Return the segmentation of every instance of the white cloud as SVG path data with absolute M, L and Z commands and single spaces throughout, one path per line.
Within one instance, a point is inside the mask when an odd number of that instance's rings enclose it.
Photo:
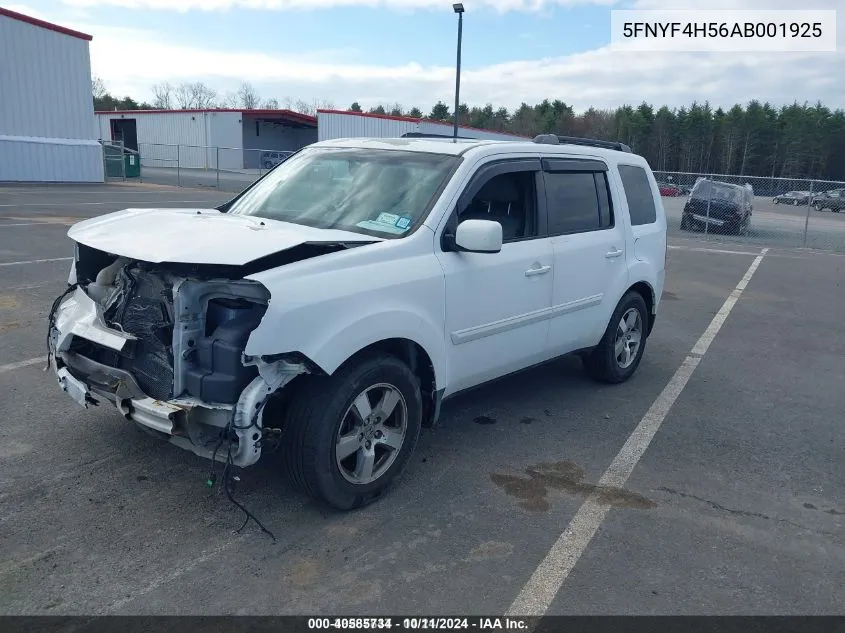
M 184 12 L 193 10 L 216 11 L 231 9 L 272 10 L 280 11 L 291 10 L 315 10 L 348 7 L 388 8 L 402 10 L 415 10 L 426 9 L 449 10 L 449 3 L 442 0 L 62 0 L 64 4 L 80 7 L 113 6 L 136 9 L 151 9 Z M 597 5 L 608 6 L 615 4 L 618 0 L 465 0 L 464 4 L 467 11 L 478 9 L 490 9 L 501 12 L 516 11 L 538 11 L 553 6 Z
M 714 105 L 727 106 L 754 98 L 780 103 L 822 100 L 832 106 L 845 107 L 845 97 L 840 82 L 829 81 L 840 74 L 842 55 L 801 53 L 762 54 L 650 53 L 625 54 L 606 47 L 595 51 L 539 60 L 515 61 L 462 71 L 462 100 L 472 104 L 492 103 L 513 108 L 523 101 L 534 104 L 545 98 L 559 98 L 580 110 L 592 106 L 605 107 L 646 102 L 676 106 L 708 100 Z M 113 92 L 149 98 L 149 86 L 159 81 L 203 80 L 221 93 L 235 89 L 243 79 L 253 82 L 264 96 L 330 100 L 344 108 L 357 99 L 363 106 L 397 102 L 428 109 L 439 99 L 451 103 L 455 69 L 414 63 L 401 65 L 360 65 L 323 61 L 307 55 L 294 58 L 253 52 L 221 52 L 155 41 L 141 34 L 112 31 L 94 38 L 92 45 L 93 72 L 105 78 Z M 122 50 L 144 50 L 143 58 L 129 68 L 127 57 L 112 55 L 123 44 Z
M 622 52 L 605 47 L 572 55 L 512 61 L 483 67 L 462 69 L 461 100 L 473 105 L 493 104 L 513 108 L 524 102 L 532 104 L 546 98 L 563 100 L 581 110 L 591 107 L 612 107 L 643 102 L 677 107 L 697 101 L 725 107 L 754 98 L 778 104 L 820 100 L 831 107 L 845 107 L 845 89 L 838 79 L 845 64 L 845 50 L 841 44 L 837 53 L 698 53 Z M 454 67 L 420 63 L 371 65 L 349 62 L 356 57 L 349 51 L 316 50 L 294 55 L 265 53 L 246 49 L 219 51 L 211 41 L 206 49 L 166 40 L 157 32 L 75 23 L 64 24 L 95 35 L 91 47 L 93 73 L 104 78 L 112 93 L 151 101 L 151 86 L 157 82 L 203 81 L 222 94 L 235 90 L 243 80 L 253 82 L 263 98 L 329 100 L 343 109 L 356 100 L 364 107 L 397 102 L 427 110 L 438 100 L 453 102 Z M 712 8 L 788 8 L 793 0 L 710 0 Z M 634 0 L 638 8 L 683 9 L 684 0 Z M 813 0 L 812 9 L 834 9 L 842 0 Z M 838 41 L 843 42 L 845 12 L 839 10 Z M 500 0 L 499 5 L 533 5 L 529 0 Z M 140 56 L 114 55 L 115 50 L 144 51 Z M 693 0 L 687 0 L 686 7 L 698 4 Z M 316 4 L 326 0 L 307 0 Z

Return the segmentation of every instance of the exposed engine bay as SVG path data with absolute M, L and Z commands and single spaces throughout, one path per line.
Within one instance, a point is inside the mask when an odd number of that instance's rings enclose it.
M 206 265 L 156 264 L 118 257 L 78 243 L 69 288 L 54 304 L 49 317 L 49 348 L 60 386 L 85 407 L 110 401 L 125 417 L 197 455 L 230 461 L 238 466 L 249 466 L 260 458 L 262 442 L 269 431 L 262 426 L 262 415 L 269 396 L 295 377 L 310 370 L 305 362 L 294 357 L 256 358 L 243 355 L 247 340 L 266 312 L 271 295 L 258 281 L 222 277 L 220 268 Z M 222 440 L 232 444 L 228 451 L 216 454 Z

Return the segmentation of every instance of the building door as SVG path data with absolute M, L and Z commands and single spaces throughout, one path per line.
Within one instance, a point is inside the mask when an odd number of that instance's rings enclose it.
M 126 148 L 138 151 L 137 131 L 136 119 L 111 119 L 111 136 L 113 141 L 118 142 L 122 142 Z

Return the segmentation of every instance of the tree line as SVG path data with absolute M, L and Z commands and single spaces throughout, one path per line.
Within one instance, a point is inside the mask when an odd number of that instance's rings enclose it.
M 655 171 L 732 174 L 752 176 L 823 179 L 845 181 L 845 111 L 807 103 L 778 107 L 755 100 L 726 109 L 712 107 L 707 101 L 679 108 L 658 107 L 645 103 L 610 109 L 591 108 L 577 115 L 571 106 L 560 100 L 546 100 L 534 105 L 523 103 L 513 111 L 503 107 L 459 105 L 459 124 L 532 137 L 543 132 L 623 142 L 647 159 Z M 262 98 L 251 84 L 245 83 L 236 91 L 221 96 L 201 82 L 174 85 L 164 82 L 153 87 L 153 104 L 137 103 L 129 97 L 118 99 L 110 95 L 101 81 L 95 79 L 93 88 L 95 109 L 182 109 L 215 107 L 285 109 L 312 115 L 319 109 L 335 109 L 329 101 L 308 102 L 290 99 Z M 450 123 L 455 119 L 449 106 L 439 100 L 428 113 L 417 107 L 406 108 L 398 103 L 378 105 L 365 110 L 370 113 L 421 118 Z M 345 110 L 352 112 L 366 112 L 357 101 Z
M 280 100 L 274 97 L 262 98 L 252 84 L 244 82 L 237 91 L 220 94 L 203 82 L 185 82 L 174 85 L 166 81 L 152 86 L 153 102 L 139 102 L 128 96 L 118 98 L 110 93 L 105 83 L 101 78 L 95 77 L 92 81 L 92 92 L 95 111 L 124 110 L 234 108 L 255 109 L 285 109 L 314 116 L 317 109 L 334 109 L 333 102 L 319 100 L 311 102 L 287 97 Z

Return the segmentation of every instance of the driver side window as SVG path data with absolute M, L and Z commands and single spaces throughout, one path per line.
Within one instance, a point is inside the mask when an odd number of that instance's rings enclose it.
M 538 237 L 538 218 L 536 198 L 536 171 L 513 171 L 499 174 L 493 177 L 482 186 L 469 203 L 458 215 L 458 222 L 470 219 L 481 219 L 498 221 L 502 226 L 503 243 Z

